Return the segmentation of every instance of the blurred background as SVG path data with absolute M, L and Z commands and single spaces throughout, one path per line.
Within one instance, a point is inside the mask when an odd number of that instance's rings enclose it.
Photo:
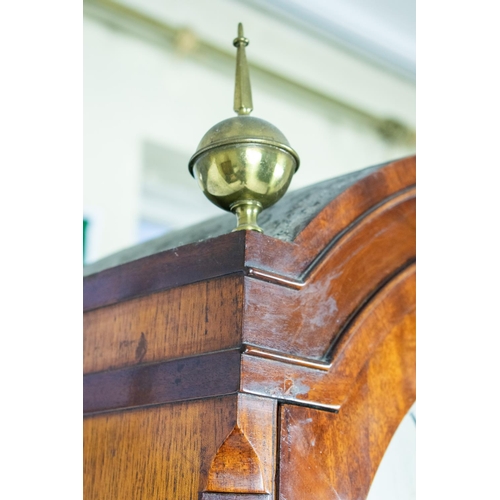
M 240 21 L 250 42 L 247 50 L 253 94 L 254 115 L 269 121 L 282 131 L 301 158 L 301 167 L 292 181 L 290 190 L 373 165 L 415 153 L 415 0 L 84 0 L 84 263 L 89 263 L 122 249 L 222 213 L 205 198 L 187 169 L 188 161 L 205 132 L 216 123 L 235 114 L 232 110 L 236 51 L 232 44 Z M 415 408 L 402 423 L 379 469 L 369 499 L 404 500 L 415 499 Z
M 291 190 L 352 171 L 415 153 L 415 0 L 119 0 L 84 0 L 84 261 L 88 263 L 132 245 L 222 213 L 203 196 L 186 166 L 204 133 L 216 123 L 235 114 L 232 110 L 236 51 L 232 44 L 240 21 L 250 42 L 247 50 L 253 93 L 254 115 L 271 122 L 284 133 L 301 158 L 301 167 L 292 181 Z

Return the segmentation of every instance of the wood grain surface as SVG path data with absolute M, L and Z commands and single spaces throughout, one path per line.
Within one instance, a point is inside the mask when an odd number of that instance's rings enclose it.
M 367 216 L 381 205 L 415 187 L 416 177 L 416 158 L 412 156 L 391 162 L 360 180 L 336 197 L 313 218 L 296 237 L 293 242 L 286 242 L 254 232 L 247 232 L 246 239 L 245 266 L 268 270 L 293 278 L 306 278 L 308 273 L 325 251 L 336 244 L 337 239 L 361 222 Z
M 253 493 L 249 494 L 235 493 L 223 493 L 219 492 L 217 493 L 203 492 L 200 497 L 200 500 L 269 500 L 275 497 L 270 494 L 265 494 Z
M 249 395 L 230 396 L 156 406 L 144 409 L 95 415 L 84 418 L 84 496 L 86 500 L 107 500 L 111 498 L 136 500 L 141 499 L 197 500 L 203 491 L 206 499 L 231 498 L 228 494 L 239 494 L 238 498 L 268 498 L 275 490 L 277 437 L 277 401 Z
M 245 310 L 243 322 L 243 342 L 309 358 L 324 359 L 346 324 L 375 292 L 396 273 L 415 259 L 415 190 L 408 190 L 379 207 L 348 232 L 323 256 L 300 289 L 296 289 L 251 278 L 245 278 Z
M 358 181 L 335 198 L 315 216 L 297 236 L 293 242 L 284 241 L 251 231 L 239 231 L 196 243 L 179 247 L 102 271 L 84 278 L 84 311 L 90 310 L 192 283 L 239 272 L 246 272 L 251 268 L 267 270 L 293 278 L 304 278 L 322 255 L 335 243 L 337 238 L 361 221 L 381 204 L 413 187 L 415 183 L 415 157 L 409 157 L 389 163 Z
M 85 414 L 144 406 L 238 393 L 240 382 L 240 350 L 234 349 L 158 363 L 146 364 L 109 371 L 88 374 L 83 377 L 83 409 Z
M 293 244 L 251 232 L 240 232 L 207 241 L 202 246 L 190 245 L 123 265 L 85 278 L 85 292 L 97 306 L 145 293 L 151 294 L 85 312 L 84 317 L 84 372 L 89 373 L 149 362 L 156 362 L 250 344 L 317 360 L 324 359 L 350 320 L 370 297 L 388 280 L 415 257 L 415 192 L 411 185 L 415 180 L 415 158 L 410 158 L 389 164 L 353 185 L 323 209 L 297 237 Z M 209 275 L 226 273 L 227 275 L 158 292 L 158 280 L 150 277 L 156 273 L 173 276 L 168 286 L 197 280 Z M 258 273 L 259 269 L 278 275 L 284 273 L 301 286 L 293 288 L 284 283 L 273 283 Z M 111 292 L 123 281 L 127 292 L 117 298 Z M 200 261 L 212 270 L 200 274 Z
M 98 415 L 84 418 L 84 500 L 198 500 L 199 493 L 206 483 L 209 466 L 222 442 L 235 426 L 237 418 L 237 396 L 228 396 L 159 406 L 144 409 Z
M 285 356 L 281 360 L 273 359 L 247 354 L 242 354 L 241 383 L 241 391 L 276 398 L 280 400 L 312 405 L 333 410 L 339 409 L 344 403 L 350 392 L 358 374 L 371 357 L 378 346 L 391 332 L 401 330 L 412 339 L 410 345 L 414 347 L 415 331 L 415 264 L 408 267 L 382 288 L 365 306 L 344 332 L 331 354 L 331 362 L 321 369 L 299 364 L 294 358 L 288 363 Z
M 111 268 L 84 278 L 83 291 L 84 298 L 83 309 L 86 311 L 138 297 L 200 281 L 218 277 L 242 270 L 244 259 L 244 232 L 235 232 L 205 241 L 183 246 Z
M 156 362 L 237 347 L 241 342 L 241 325 L 243 310 L 243 277 L 231 275 L 224 277 L 184 286 L 84 313 L 84 373 L 88 373 L 151 362 Z
M 242 354 L 236 349 L 178 359 L 161 363 L 145 364 L 109 371 L 87 374 L 84 378 L 84 411 L 89 413 L 204 397 L 216 396 L 238 392 L 259 395 L 275 399 L 312 405 L 336 410 L 343 404 L 357 375 L 377 347 L 394 328 L 403 328 L 414 333 L 415 299 L 415 267 L 413 263 L 398 274 L 367 302 L 350 324 L 329 354 L 329 361 L 320 367 L 284 354 L 279 358 L 263 357 L 250 348 Z
M 275 490 L 276 457 L 277 441 L 277 401 L 244 394 L 239 394 L 238 400 L 236 425 L 221 445 L 210 467 L 205 492 L 249 494 L 272 494 Z
M 387 164 L 361 178 L 321 209 L 292 241 L 283 241 L 253 232 L 239 232 L 174 249 L 94 274 L 84 279 L 84 361 L 85 409 L 88 413 L 84 421 L 85 500 L 133 499 L 192 500 L 286 500 L 325 499 L 360 500 L 366 497 L 376 469 L 397 426 L 415 399 L 415 157 Z
M 378 466 L 393 434 L 415 400 L 415 346 L 414 325 L 405 324 L 392 329 L 375 351 L 359 375 L 345 403 L 337 414 L 316 409 L 284 404 L 281 408 L 281 426 L 279 482 L 279 499 L 284 500 L 300 500 L 311 498 L 318 500 L 340 499 L 345 500 L 360 500 L 365 499 Z

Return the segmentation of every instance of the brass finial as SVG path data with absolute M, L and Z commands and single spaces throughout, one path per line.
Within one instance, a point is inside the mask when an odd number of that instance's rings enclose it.
M 234 111 L 239 115 L 249 115 L 253 109 L 251 87 L 248 66 L 246 56 L 245 47 L 249 45 L 249 40 L 244 36 L 242 23 L 238 23 L 238 37 L 234 39 L 233 44 L 237 49 L 237 51 L 235 85 L 234 102 Z
M 256 222 L 260 212 L 277 202 L 285 193 L 299 165 L 299 156 L 290 146 L 285 136 L 269 122 L 249 115 L 253 108 L 248 67 L 246 59 L 245 48 L 249 42 L 243 33 L 243 26 L 239 22 L 238 35 L 232 43 L 237 49 L 236 74 L 234 102 L 234 111 L 239 115 L 225 120 L 212 127 L 203 137 L 189 163 L 190 173 L 196 177 L 202 190 L 209 200 L 224 210 L 233 212 L 237 216 L 238 224 L 234 230 L 251 230 L 263 232 Z

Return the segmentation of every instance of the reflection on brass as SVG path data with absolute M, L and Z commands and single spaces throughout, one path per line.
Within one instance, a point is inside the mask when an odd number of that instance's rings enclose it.
M 220 174 L 225 177 L 228 182 L 231 183 L 235 182 L 238 178 L 237 173 L 233 168 L 232 164 L 230 160 L 219 163 L 221 164 L 220 165 Z
M 235 230 L 251 230 L 263 232 L 257 223 L 257 217 L 260 212 L 277 202 L 286 192 L 293 176 L 299 166 L 299 156 L 290 146 L 285 136 L 273 125 L 261 119 L 249 116 L 253 108 L 249 75 L 245 52 L 245 48 L 249 42 L 244 36 L 241 22 L 238 26 L 238 36 L 233 42 L 237 49 L 236 77 L 234 101 L 234 109 L 238 116 L 224 120 L 211 128 L 203 137 L 189 163 L 190 173 L 197 178 L 201 188 L 209 200 L 221 208 L 236 213 L 238 224 Z

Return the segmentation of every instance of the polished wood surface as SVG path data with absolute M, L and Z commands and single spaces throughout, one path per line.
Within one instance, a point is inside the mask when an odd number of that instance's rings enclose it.
M 236 424 L 219 448 L 211 464 L 204 493 L 257 494 L 271 495 L 275 488 L 277 437 L 277 401 L 272 399 L 240 394 L 237 401 L 237 413 Z
M 84 499 L 89 500 L 106 500 L 113 499 L 148 500 L 157 499 L 180 500 L 197 499 L 206 482 L 210 464 L 221 444 L 236 424 L 237 396 L 230 396 L 223 398 L 215 398 L 157 406 L 151 408 L 121 412 L 115 412 L 84 418 Z
M 343 235 L 315 266 L 300 289 L 296 289 L 247 277 L 243 342 L 265 347 L 279 351 L 317 359 L 324 359 L 349 321 L 375 292 L 403 268 L 415 260 L 415 190 L 409 190 L 384 204 Z
M 355 183 L 332 200 L 299 232 L 292 242 L 284 241 L 254 232 L 248 232 L 246 236 L 246 247 L 245 262 L 246 266 L 267 270 L 298 280 L 306 278 L 310 270 L 323 258 L 323 254 L 331 249 L 341 237 L 362 221 L 381 205 L 385 204 L 395 197 L 402 195 L 407 191 L 414 189 L 416 181 L 416 157 L 407 157 L 387 164 Z
M 99 412 L 153 405 L 201 398 L 234 394 L 238 392 L 240 385 L 240 350 L 233 349 L 199 356 L 178 359 L 161 363 L 141 364 L 137 366 L 85 375 L 83 383 L 84 389 L 83 411 L 85 415 Z
M 142 364 L 132 367 L 89 374 L 84 377 L 84 412 L 90 413 L 198 398 L 216 396 L 241 392 L 276 398 L 282 401 L 305 403 L 333 410 L 340 408 L 349 393 L 357 375 L 389 332 L 394 328 L 401 327 L 414 333 L 413 319 L 415 312 L 415 265 L 411 264 L 395 276 L 368 301 L 346 328 L 323 364 L 313 363 L 305 357 L 298 357 L 247 345 L 241 353 L 239 349 L 226 350 L 204 355 L 182 358 L 162 363 Z
M 352 386 L 361 370 L 370 358 L 377 347 L 393 329 L 399 328 L 414 336 L 415 332 L 414 318 L 415 314 L 415 268 L 413 264 L 386 285 L 366 306 L 343 335 L 332 353 L 332 360 L 321 369 L 312 368 L 293 359 L 273 359 L 251 355 L 243 355 L 241 375 L 241 387 L 244 392 L 279 398 L 280 400 L 312 405 L 335 411 L 340 408 L 352 390 Z
M 196 499 L 203 491 L 206 498 L 216 499 L 222 494 L 255 493 L 267 499 L 275 489 L 277 434 L 277 404 L 275 400 L 244 395 L 236 395 L 156 406 L 145 409 L 89 416 L 84 421 L 84 495 L 86 499 L 160 499 L 179 500 Z
M 415 399 L 415 157 L 382 165 L 345 189 L 305 223 L 292 242 L 252 232 L 238 232 L 169 250 L 85 277 L 84 362 L 86 497 L 98 500 L 148 498 L 224 500 L 293 499 L 364 499 L 382 456 L 397 425 Z
M 245 233 L 239 232 L 220 236 L 211 240 L 183 246 L 181 253 L 176 249 L 160 253 L 119 266 L 88 276 L 84 280 L 84 312 L 133 298 L 180 286 L 198 281 L 214 278 L 236 272 L 241 270 L 244 259 L 244 247 L 242 243 L 245 237 Z
M 184 286 L 91 311 L 84 314 L 84 372 L 88 373 L 151 362 L 156 362 L 237 347 L 240 345 L 243 295 L 243 277 L 230 275 L 219 279 L 212 279 Z
M 317 500 L 328 500 L 332 499 L 355 500 L 366 498 L 375 473 L 393 434 L 415 400 L 415 318 L 412 313 L 404 322 L 393 327 L 372 355 L 357 377 L 346 400 L 337 414 L 316 409 L 285 404 L 281 406 L 281 437 L 280 441 L 279 498 L 283 500 L 299 500 L 310 498 Z

